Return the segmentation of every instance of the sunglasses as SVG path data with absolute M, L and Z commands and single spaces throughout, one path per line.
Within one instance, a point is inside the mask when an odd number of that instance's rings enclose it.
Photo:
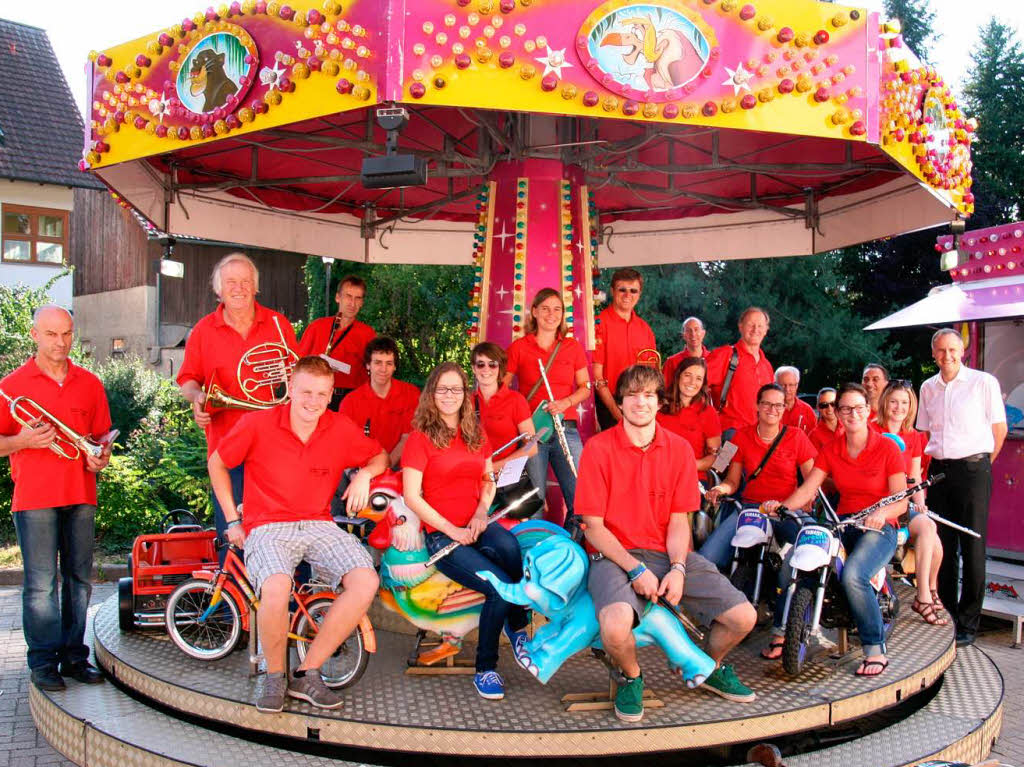
M 641 293 L 639 288 L 633 288 L 619 287 L 615 290 L 620 293 L 637 294 Z
M 495 369 L 499 369 L 499 364 L 497 361 L 483 360 L 478 360 L 474 363 L 474 367 L 481 370 L 486 368 Z
M 831 409 L 836 407 L 835 401 L 830 401 L 826 402 L 818 402 L 817 406 L 819 410 L 824 409 Z
M 903 379 L 895 379 L 891 381 L 890 386 L 894 388 L 898 388 L 913 389 L 913 383 L 911 380 Z

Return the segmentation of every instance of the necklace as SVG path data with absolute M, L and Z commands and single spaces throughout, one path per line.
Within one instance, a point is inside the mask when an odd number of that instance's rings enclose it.
M 655 436 L 651 436 L 653 437 L 646 443 L 642 445 L 638 446 L 641 451 L 645 451 L 652 445 L 655 440 Z
M 760 428 L 760 424 L 755 425 L 755 430 L 758 437 L 764 441 L 770 441 L 771 438 L 762 436 Z

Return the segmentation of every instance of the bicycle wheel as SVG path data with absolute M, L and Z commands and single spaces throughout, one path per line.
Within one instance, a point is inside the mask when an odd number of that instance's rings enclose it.
M 165 614 L 165 620 L 168 633 L 175 645 L 189 656 L 201 660 L 216 660 L 229 654 L 236 646 L 242 633 L 239 607 L 235 599 L 226 589 L 222 589 L 220 601 L 214 609 L 210 610 L 215 584 L 206 580 L 193 579 L 180 584 L 168 599 Z
M 366 669 L 369 659 L 369 654 L 364 647 L 361 632 L 357 626 L 349 636 L 320 667 L 320 672 L 326 685 L 334 690 L 350 686 L 359 680 Z M 308 647 L 317 633 L 315 629 L 322 625 L 327 612 L 334 603 L 333 599 L 322 597 L 311 600 L 306 606 L 315 628 L 304 613 L 300 616 L 295 633 L 304 639 L 295 642 L 296 650 L 300 665 L 305 659 Z

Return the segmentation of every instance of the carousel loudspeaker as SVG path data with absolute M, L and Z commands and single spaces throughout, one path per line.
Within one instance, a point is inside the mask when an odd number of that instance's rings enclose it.
M 428 174 L 427 162 L 424 158 L 414 155 L 397 154 L 388 156 L 367 158 L 363 160 L 361 171 L 361 184 L 368 189 L 378 189 L 422 185 L 427 182 Z

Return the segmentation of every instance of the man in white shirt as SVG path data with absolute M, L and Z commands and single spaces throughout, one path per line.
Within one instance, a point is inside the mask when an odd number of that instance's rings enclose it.
M 928 505 L 934 512 L 982 534 L 980 539 L 960 533 L 947 526 L 939 525 L 939 533 L 945 553 L 938 577 L 939 597 L 955 622 L 958 647 L 973 643 L 979 622 L 985 587 L 985 539 L 992 482 L 991 466 L 1002 446 L 1007 433 L 1005 409 L 997 380 L 990 374 L 968 368 L 962 364 L 964 348 L 960 333 L 945 327 L 932 336 L 932 353 L 940 372 L 922 384 L 917 429 L 931 433 L 924 452 L 932 457 L 930 474 L 945 474 L 945 480 L 928 495 Z M 962 589 L 957 597 L 958 549 L 963 558 Z

